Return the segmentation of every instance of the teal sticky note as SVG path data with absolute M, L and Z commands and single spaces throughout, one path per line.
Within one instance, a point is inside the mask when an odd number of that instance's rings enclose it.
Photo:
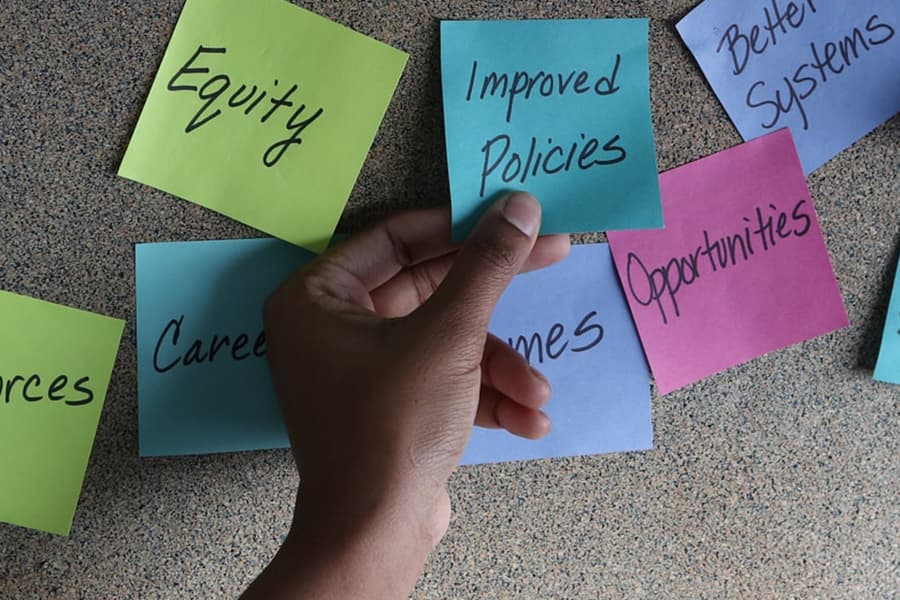
M 283 242 L 269 239 L 143 244 L 136 245 L 139 447 L 141 456 L 196 454 L 287 447 L 289 442 L 268 372 L 262 314 L 265 300 L 292 272 L 315 255 Z
M 900 384 L 900 263 L 898 267 L 893 287 L 878 359 L 874 373 L 874 379 L 890 383 Z
M 493 199 L 507 191 L 524 188 L 538 197 L 544 209 L 542 234 L 609 230 L 661 228 L 663 224 L 650 106 L 647 19 L 596 19 L 590 20 L 449 21 L 441 22 L 441 62 L 446 143 L 455 239 L 464 237 Z

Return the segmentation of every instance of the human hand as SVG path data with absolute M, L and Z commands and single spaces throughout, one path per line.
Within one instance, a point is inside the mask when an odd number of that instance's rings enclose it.
M 550 399 L 550 384 L 508 345 L 486 332 L 496 302 L 516 273 L 553 264 L 569 252 L 567 235 L 538 238 L 540 207 L 530 194 L 514 193 L 491 206 L 462 247 L 451 242 L 449 209 L 401 212 L 332 249 L 291 277 L 270 299 L 266 309 L 266 335 L 271 370 L 302 480 L 292 530 L 281 553 L 249 591 L 289 591 L 317 597 L 403 597 L 411 590 L 423 562 L 449 525 L 450 509 L 446 485 L 468 441 L 473 423 L 487 427 L 501 427 L 524 437 L 539 438 L 549 430 L 549 419 L 540 409 Z

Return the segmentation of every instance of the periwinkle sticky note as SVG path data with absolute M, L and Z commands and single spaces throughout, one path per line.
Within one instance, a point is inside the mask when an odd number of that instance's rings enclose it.
M 649 94 L 647 19 L 592 19 L 584 20 L 446 21 L 441 22 L 441 68 L 446 144 L 455 238 L 463 238 L 493 199 L 508 190 L 525 189 L 536 195 L 543 205 L 542 233 L 553 233 L 662 227 L 662 221 Z
M 805 173 L 810 173 L 900 110 L 900 4 L 895 0 L 704 0 L 677 24 L 677 28 L 745 141 L 784 127 L 791 128 Z
M 152 186 L 214 210 L 304 248 L 321 252 L 329 241 L 405 65 L 408 55 L 283 0 L 187 0 L 119 169 L 120 175 Z
M 0 330 L 4 340 L 0 348 L 0 521 L 64 535 L 69 533 L 122 334 L 124 321 L 6 292 L 0 290 Z
M 264 299 L 294 270 L 313 256 L 276 239 L 139 244 L 136 249 L 137 286 L 139 445 L 142 456 L 196 454 L 282 447 L 289 443 L 266 363 L 262 319 Z M 642 449 L 652 446 L 648 373 L 634 327 L 615 277 L 606 244 L 573 248 L 570 258 L 545 270 L 517 276 L 499 304 L 490 330 L 508 341 L 548 375 L 554 388 L 554 397 L 547 409 L 554 421 L 553 433 L 540 442 L 520 440 L 504 432 L 476 430 L 463 461 L 471 463 Z
M 790 130 L 784 129 L 663 173 L 660 178 L 667 227 L 661 231 L 609 232 L 609 239 L 618 272 L 660 393 L 665 394 L 762 354 L 848 326 L 847 316 Z
M 874 374 L 876 380 L 892 383 L 900 384 L 900 264 L 894 281 L 878 357 Z
M 489 327 L 491 332 L 523 354 L 551 383 L 554 394 L 545 409 L 553 422 L 550 434 L 538 441 L 521 439 L 501 430 L 474 429 L 462 463 L 479 463 L 592 454 L 650 449 L 653 445 L 649 376 L 648 369 L 634 325 L 617 279 L 607 244 L 573 245 L 570 255 L 562 262 L 542 270 L 518 275 L 500 299 Z

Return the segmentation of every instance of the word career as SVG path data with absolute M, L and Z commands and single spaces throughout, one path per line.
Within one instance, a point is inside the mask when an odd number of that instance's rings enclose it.
M 200 45 L 191 57 L 168 82 L 167 90 L 171 92 L 195 92 L 201 104 L 185 128 L 185 133 L 189 134 L 222 115 L 224 109 L 231 109 L 246 116 L 260 115 L 259 123 L 265 123 L 277 113 L 287 115 L 279 109 L 295 107 L 295 103 L 291 100 L 299 86 L 294 84 L 276 98 L 276 92 L 260 89 L 255 85 L 240 84 L 225 100 L 225 95 L 233 85 L 232 79 L 226 74 L 217 74 L 200 83 L 195 76 L 209 74 L 211 68 L 193 65 L 203 54 L 214 55 L 225 55 L 227 51 L 225 47 L 205 47 Z M 286 130 L 290 133 L 289 137 L 275 142 L 263 153 L 263 164 L 267 167 L 274 167 L 283 156 L 290 146 L 302 144 L 301 134 L 323 114 L 325 109 L 307 110 L 307 104 L 299 103 L 287 119 L 281 118 Z M 279 80 L 274 80 L 273 87 L 279 87 Z M 267 95 L 272 96 L 265 102 Z
M 703 266 L 708 263 L 711 274 L 737 266 L 739 262 L 750 261 L 755 254 L 769 251 L 782 241 L 792 237 L 803 237 L 808 233 L 812 225 L 811 217 L 805 212 L 806 199 L 798 201 L 789 214 L 780 210 L 772 203 L 764 209 L 756 207 L 754 223 L 747 217 L 742 218 L 747 224 L 741 233 L 729 234 L 712 241 L 708 231 L 703 231 L 703 244 L 698 244 L 694 252 L 685 256 L 673 257 L 662 265 L 649 270 L 637 254 L 629 251 L 626 268 L 627 287 L 633 299 L 642 306 L 655 305 L 659 311 L 664 325 L 669 322 L 665 304 L 670 304 L 676 318 L 682 313 L 676 296 L 680 290 L 697 282 L 703 274 Z

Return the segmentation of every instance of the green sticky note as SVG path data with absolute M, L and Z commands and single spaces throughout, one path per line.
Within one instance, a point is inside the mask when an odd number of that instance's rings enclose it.
M 123 321 L 0 291 L 0 330 L 3 340 L 0 350 L 0 521 L 65 535 L 69 532 L 124 325 Z
M 406 54 L 283 0 L 187 0 L 119 169 L 120 175 L 152 186 L 224 214 L 284 240 L 316 252 L 324 250 L 334 230 L 408 58 Z

